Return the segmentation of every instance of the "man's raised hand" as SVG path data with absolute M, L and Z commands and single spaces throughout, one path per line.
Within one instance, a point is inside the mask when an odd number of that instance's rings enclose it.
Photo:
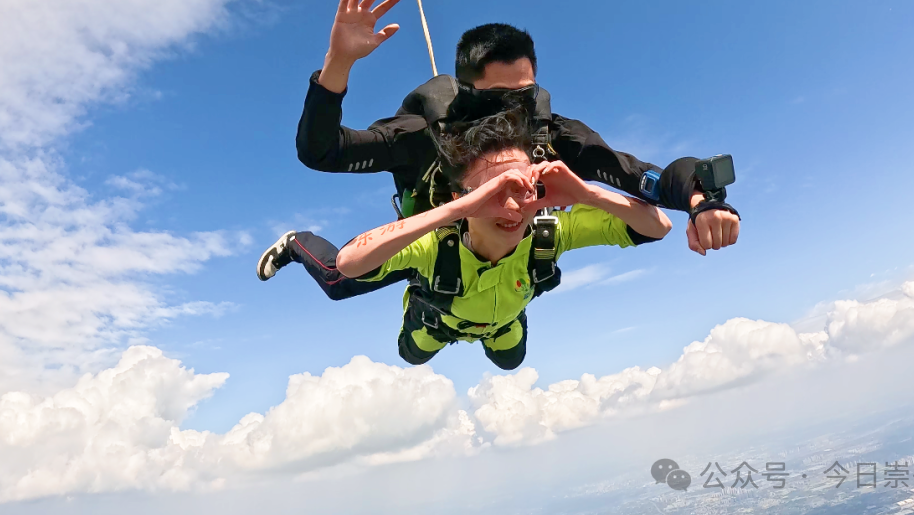
M 388 25 L 375 34 L 374 29 L 378 20 L 400 0 L 384 0 L 372 10 L 371 6 L 375 0 L 365 0 L 360 3 L 356 0 L 341 0 L 331 32 L 330 48 L 327 53 L 318 81 L 327 90 L 336 93 L 342 93 L 346 90 L 351 69 L 355 61 L 368 55 L 382 43 L 391 37 L 400 27 L 396 24 Z
M 385 0 L 372 9 L 372 5 L 375 0 L 340 0 L 339 6 L 331 32 L 330 47 L 328 54 L 328 59 L 338 59 L 351 65 L 355 61 L 368 55 L 382 43 L 392 36 L 399 28 L 399 24 L 389 24 L 375 34 L 374 30 L 378 20 L 400 0 Z

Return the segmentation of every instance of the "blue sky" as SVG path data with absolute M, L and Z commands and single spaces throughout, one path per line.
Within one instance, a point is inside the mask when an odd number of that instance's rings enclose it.
M 713 327 L 737 316 L 787 324 L 817 314 L 816 305 L 838 299 L 870 300 L 914 277 L 911 203 L 914 102 L 913 3 L 900 0 L 873 2 L 826 1 L 745 3 L 710 1 L 697 5 L 672 1 L 617 3 L 479 2 L 425 3 L 439 71 L 453 72 L 453 49 L 463 30 L 498 20 L 527 29 L 535 39 L 539 62 L 538 82 L 552 93 L 554 112 L 586 122 L 613 147 L 662 166 L 679 157 L 732 153 L 738 174 L 728 198 L 744 217 L 738 245 L 701 257 L 686 248 L 684 213 L 670 213 L 675 228 L 664 241 L 636 249 L 590 248 L 563 256 L 563 273 L 610 283 L 555 292 L 537 300 L 528 310 L 531 330 L 526 365 L 537 370 L 541 386 L 590 373 L 600 377 L 631 367 L 667 367 L 691 342 L 704 340 Z M 389 175 L 333 175 L 308 170 L 295 159 L 294 137 L 310 74 L 322 65 L 336 4 L 278 2 L 230 9 L 229 22 L 154 55 L 111 101 L 87 103 L 83 129 L 70 131 L 52 147 L 65 165 L 63 175 L 100 202 L 124 194 L 110 179 L 145 169 L 162 192 L 138 198 L 144 207 L 119 223 L 135 231 L 161 231 L 180 236 L 223 230 L 226 256 L 207 259 L 195 273 L 139 274 L 134 278 L 170 305 L 196 301 L 232 304 L 219 316 L 188 316 L 155 321 L 135 334 L 198 373 L 228 372 L 230 379 L 185 419 L 180 428 L 225 433 L 249 412 L 263 413 L 284 400 L 289 376 L 345 365 L 357 354 L 388 365 L 405 366 L 396 351 L 403 288 L 399 286 L 345 302 L 328 301 L 304 271 L 292 265 L 264 284 L 253 273 L 259 254 L 286 230 L 319 227 L 319 233 L 338 244 L 393 217 Z M 431 76 L 416 4 L 404 0 L 381 23 L 399 23 L 402 29 L 372 55 L 356 63 L 344 105 L 344 124 L 358 129 L 395 112 L 404 95 Z M 449 346 L 430 363 L 435 372 L 451 380 L 459 397 L 488 373 L 497 373 L 476 343 Z
M 817 303 L 875 278 L 898 278 L 895 268 L 911 265 L 912 239 L 902 236 L 911 214 L 902 196 L 914 186 L 908 154 L 914 133 L 908 121 L 914 116 L 912 36 L 907 33 L 913 7 L 903 2 L 740 5 L 713 1 L 699 7 L 673 2 L 659 3 L 552 9 L 546 4 L 436 4 L 425 7 L 441 72 L 452 71 L 453 48 L 463 30 L 489 21 L 506 21 L 529 30 L 537 44 L 540 83 L 552 92 L 554 112 L 584 120 L 612 146 L 663 166 L 680 155 L 733 154 L 739 176 L 728 197 L 744 217 L 739 244 L 703 258 L 686 249 L 683 215 L 673 214 L 674 230 L 664 242 L 639 249 L 585 249 L 566 256 L 561 264 L 566 273 L 593 264 L 606 264 L 608 277 L 643 268 L 647 273 L 629 282 L 574 290 L 540 299 L 531 308 L 531 348 L 525 364 L 537 368 L 544 383 L 589 372 L 599 375 L 634 365 L 659 365 L 675 360 L 683 346 L 706 335 L 709 327 L 735 316 L 791 322 Z M 92 117 L 92 127 L 73 137 L 66 154 L 88 189 L 111 174 L 143 167 L 181 186 L 155 200 L 134 223 L 139 227 L 185 232 L 224 228 L 248 231 L 255 242 L 232 257 L 210 261 L 203 272 L 182 278 L 170 286 L 178 297 L 233 302 L 238 308 L 220 319 L 181 319 L 150 335 L 151 342 L 177 354 L 196 369 L 228 371 L 233 377 L 216 398 L 202 405 L 185 426 L 226 430 L 248 411 L 264 409 L 281 397 L 287 374 L 341 365 L 356 353 L 396 365 L 401 287 L 339 304 L 327 300 L 302 270 L 288 269 L 264 285 L 251 272 L 260 253 L 282 230 L 321 226 L 321 234 L 338 243 L 391 217 L 389 175 L 331 175 L 311 171 L 295 160 L 294 135 L 310 74 L 322 65 L 335 5 L 285 5 L 275 21 L 199 41 L 195 48 L 142 74 L 133 100 Z M 344 106 L 344 124 L 358 129 L 394 112 L 404 95 L 431 75 L 416 7 L 404 1 L 384 21 L 400 23 L 401 32 L 354 68 Z M 485 370 L 495 372 L 476 344 L 449 347 L 430 364 L 463 389 L 476 383 Z

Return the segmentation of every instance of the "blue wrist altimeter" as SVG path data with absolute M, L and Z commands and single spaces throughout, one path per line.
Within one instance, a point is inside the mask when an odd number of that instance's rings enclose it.
M 640 191 L 645 197 L 654 201 L 660 201 L 660 173 L 653 170 L 648 170 L 643 173 L 641 177 L 639 187 Z

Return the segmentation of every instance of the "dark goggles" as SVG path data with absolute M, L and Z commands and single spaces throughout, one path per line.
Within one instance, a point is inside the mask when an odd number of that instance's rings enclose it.
M 535 83 L 531 85 L 516 89 L 503 88 L 477 89 L 470 84 L 459 82 L 460 89 L 478 100 L 487 101 L 500 101 L 511 98 L 521 100 L 533 101 L 537 98 L 539 91 L 539 85 Z

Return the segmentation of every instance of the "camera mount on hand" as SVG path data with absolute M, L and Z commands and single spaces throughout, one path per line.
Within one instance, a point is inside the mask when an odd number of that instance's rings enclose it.
M 726 186 L 735 183 L 735 171 L 731 154 L 720 154 L 707 159 L 698 160 L 695 165 L 695 176 L 704 195 L 704 199 L 690 211 L 690 218 L 693 224 L 699 214 L 707 210 L 718 209 L 729 211 L 739 217 L 739 213 L 731 206 L 725 202 L 726 196 Z

